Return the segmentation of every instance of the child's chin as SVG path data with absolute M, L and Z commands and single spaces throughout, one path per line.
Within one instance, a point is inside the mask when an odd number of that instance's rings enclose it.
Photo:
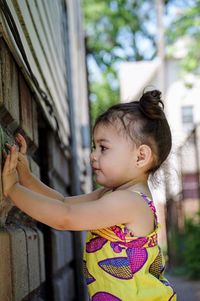
M 105 180 L 104 182 L 102 179 L 101 179 L 97 177 L 95 179 L 96 183 L 102 186 L 106 186 Z
M 107 188 L 113 188 L 113 185 L 109 184 L 108 183 L 104 181 L 99 179 L 95 179 L 96 183 Z
M 95 178 L 96 183 L 100 185 L 105 186 L 105 183 L 103 181 L 96 179 Z

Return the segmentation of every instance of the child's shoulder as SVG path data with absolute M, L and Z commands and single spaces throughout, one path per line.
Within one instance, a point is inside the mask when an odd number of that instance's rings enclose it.
M 124 210 L 131 210 L 133 209 L 135 213 L 139 214 L 139 212 L 144 212 L 142 213 L 148 212 L 153 202 L 151 192 L 146 189 L 142 189 L 146 192 L 135 190 L 131 186 L 130 188 L 112 191 L 112 190 L 109 191 L 107 190 L 100 199 L 103 201 L 106 201 L 107 205 L 109 206 L 115 205 L 116 207 L 118 203 L 119 208 L 123 209 Z
M 136 201 L 136 202 L 140 200 L 140 202 L 142 197 L 141 194 L 136 191 L 135 191 L 128 189 L 124 189 L 122 190 L 113 190 L 115 191 L 110 190 L 105 192 L 101 197 L 102 199 L 106 198 L 108 200 L 114 200 L 116 203 L 118 200 L 121 201 L 123 200 L 124 202 L 129 201 L 133 202 Z

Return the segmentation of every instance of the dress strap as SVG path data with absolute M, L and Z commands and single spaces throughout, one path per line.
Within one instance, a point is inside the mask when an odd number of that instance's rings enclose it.
M 158 220 L 156 210 L 156 208 L 154 204 L 153 200 L 152 200 L 146 195 L 142 192 L 137 191 L 133 191 L 135 192 L 141 195 L 141 196 L 148 205 L 153 212 L 155 219 L 155 226 L 158 226 Z

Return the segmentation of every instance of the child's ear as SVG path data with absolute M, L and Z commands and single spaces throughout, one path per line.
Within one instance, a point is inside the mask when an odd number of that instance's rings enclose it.
M 152 159 L 152 152 L 151 148 L 147 145 L 145 144 L 143 144 L 139 146 L 137 150 L 137 160 L 136 165 L 139 167 L 143 167 L 150 163 Z

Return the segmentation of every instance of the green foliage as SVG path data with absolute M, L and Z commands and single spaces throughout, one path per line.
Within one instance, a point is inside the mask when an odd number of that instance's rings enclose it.
M 92 118 L 92 124 L 94 123 L 97 117 L 107 109 L 107 108 L 116 103 L 119 102 L 118 92 L 118 88 L 114 89 L 109 85 L 108 81 L 104 78 L 105 79 L 101 82 L 95 81 L 91 82 L 90 87 L 91 110 Z
M 154 35 L 149 28 L 149 24 L 155 22 L 155 8 L 153 0 L 148 1 L 140 0 L 141 1 L 133 0 L 104 0 L 100 1 L 92 0 L 83 0 L 83 6 L 85 21 L 85 27 L 87 39 L 87 48 L 89 53 L 92 54 L 96 62 L 102 71 L 107 71 L 107 69 L 119 62 L 126 60 L 127 61 L 140 60 L 144 58 L 151 59 L 155 52 L 155 39 Z M 148 42 L 143 48 L 140 43 L 141 39 Z
M 191 72 L 195 73 L 200 75 L 200 69 L 199 65 L 200 55 L 199 49 L 200 45 L 200 0 L 188 0 L 188 5 L 182 8 L 178 16 L 174 22 L 170 25 L 170 29 L 167 31 L 168 43 L 173 45 L 173 44 L 178 38 L 185 39 L 187 51 L 186 55 L 182 62 L 182 66 L 184 73 Z
M 199 253 L 200 247 L 200 221 L 199 223 L 200 214 L 198 214 L 198 218 L 195 221 L 191 219 L 186 221 L 185 243 L 185 253 L 184 251 L 185 265 L 187 270 L 189 274 L 192 278 L 196 278 L 200 279 L 200 251 Z
M 93 0 L 83 0 L 84 23 L 86 36 L 86 49 L 88 61 L 93 61 L 99 69 L 102 75 L 102 79 L 96 78 L 91 69 L 88 62 L 89 71 L 89 95 L 91 103 L 92 119 L 93 123 L 97 115 L 102 111 L 106 109 L 111 105 L 119 101 L 119 88 L 117 72 L 120 63 L 126 61 L 135 61 L 145 59 L 152 59 L 155 55 L 155 32 L 156 22 L 154 1 L 136 0 L 103 0 L 99 1 Z
M 170 245 L 170 256 L 172 256 L 173 260 L 174 261 L 176 265 L 180 265 L 184 262 L 185 238 L 185 234 L 180 232 L 176 227 L 173 230 L 169 235 Z
M 198 214 L 192 219 L 187 219 L 185 223 L 185 228 L 183 233 L 177 230 L 173 231 L 173 235 L 171 238 L 171 255 L 173 256 L 175 264 L 172 268 L 172 273 L 175 275 L 186 275 L 192 278 L 196 279 L 200 279 L 200 251 L 199 253 L 200 247 L 200 213 L 196 213 Z

